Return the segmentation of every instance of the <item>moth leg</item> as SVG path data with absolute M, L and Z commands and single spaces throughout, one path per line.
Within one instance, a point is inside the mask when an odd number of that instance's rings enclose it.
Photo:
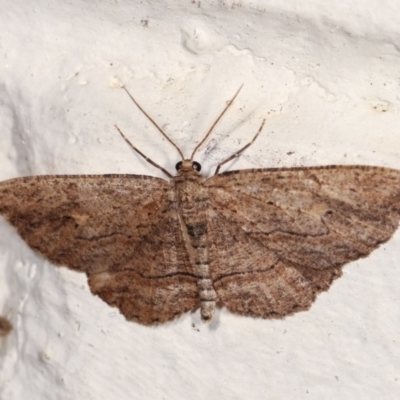
M 120 129 L 116 124 L 115 127 L 118 131 L 122 137 L 133 150 L 135 151 L 148 162 L 155 167 L 159 169 L 164 173 L 170 178 L 174 177 L 167 171 L 162 167 L 153 161 L 145 155 L 132 144 L 125 136 Z
M 237 157 L 242 153 L 255 142 L 255 141 L 260 134 L 264 126 L 266 120 L 264 119 L 258 131 L 252 140 L 247 144 L 231 156 L 220 163 L 219 163 L 217 167 L 214 175 L 217 175 L 222 165 L 223 165 L 228 162 Z

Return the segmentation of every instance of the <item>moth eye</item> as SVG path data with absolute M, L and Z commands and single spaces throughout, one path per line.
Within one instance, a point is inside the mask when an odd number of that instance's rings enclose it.
M 175 167 L 177 171 L 181 170 L 182 166 L 182 161 L 181 161 L 177 163 Z
M 200 163 L 199 163 L 195 161 L 194 161 L 192 165 L 192 167 L 195 171 L 199 172 L 201 171 L 201 167 Z

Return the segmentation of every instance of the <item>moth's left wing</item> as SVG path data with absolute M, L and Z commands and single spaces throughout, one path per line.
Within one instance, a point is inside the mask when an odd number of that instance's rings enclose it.
M 328 288 L 334 278 L 340 276 L 340 268 L 346 263 L 365 256 L 391 237 L 398 226 L 400 218 L 400 171 L 386 168 L 362 166 L 330 166 L 320 167 L 232 171 L 212 177 L 205 182 L 209 197 L 208 228 L 212 279 L 221 303 L 233 312 L 264 317 L 283 316 L 309 307 L 317 294 Z

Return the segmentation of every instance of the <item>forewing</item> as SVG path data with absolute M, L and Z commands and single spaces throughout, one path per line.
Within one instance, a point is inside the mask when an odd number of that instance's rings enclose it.
M 187 311 L 196 309 L 199 305 L 196 284 L 183 241 L 177 212 L 175 208 L 174 195 L 168 182 L 153 177 L 129 175 L 99 175 L 95 176 L 40 176 L 15 179 L 0 183 L 0 212 L 16 229 L 29 246 L 41 253 L 53 263 L 87 273 L 91 290 L 112 306 L 116 306 L 127 318 L 146 324 L 151 324 L 168 321 Z
M 286 169 L 273 169 L 234 171 L 212 177 L 206 181 L 211 209 L 208 214 L 209 237 L 214 285 L 222 303 L 233 312 L 263 317 L 280 316 L 308 308 L 319 292 L 327 289 L 332 281 L 340 275 L 340 269 L 345 263 L 367 255 L 392 236 L 400 221 L 400 171 L 376 167 L 350 166 L 334 166 Z

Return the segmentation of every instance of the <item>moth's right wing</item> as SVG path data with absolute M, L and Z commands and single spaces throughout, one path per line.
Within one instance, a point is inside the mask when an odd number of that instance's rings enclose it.
M 87 273 L 91 290 L 109 304 L 118 307 L 127 318 L 146 324 L 155 324 L 170 320 L 187 311 L 195 310 L 199 305 L 196 283 L 183 240 L 178 216 L 174 204 L 174 195 L 169 182 L 153 177 L 130 175 L 86 175 L 66 176 L 37 176 L 14 179 L 0 183 L 0 212 L 15 228 L 28 245 L 56 264 Z

